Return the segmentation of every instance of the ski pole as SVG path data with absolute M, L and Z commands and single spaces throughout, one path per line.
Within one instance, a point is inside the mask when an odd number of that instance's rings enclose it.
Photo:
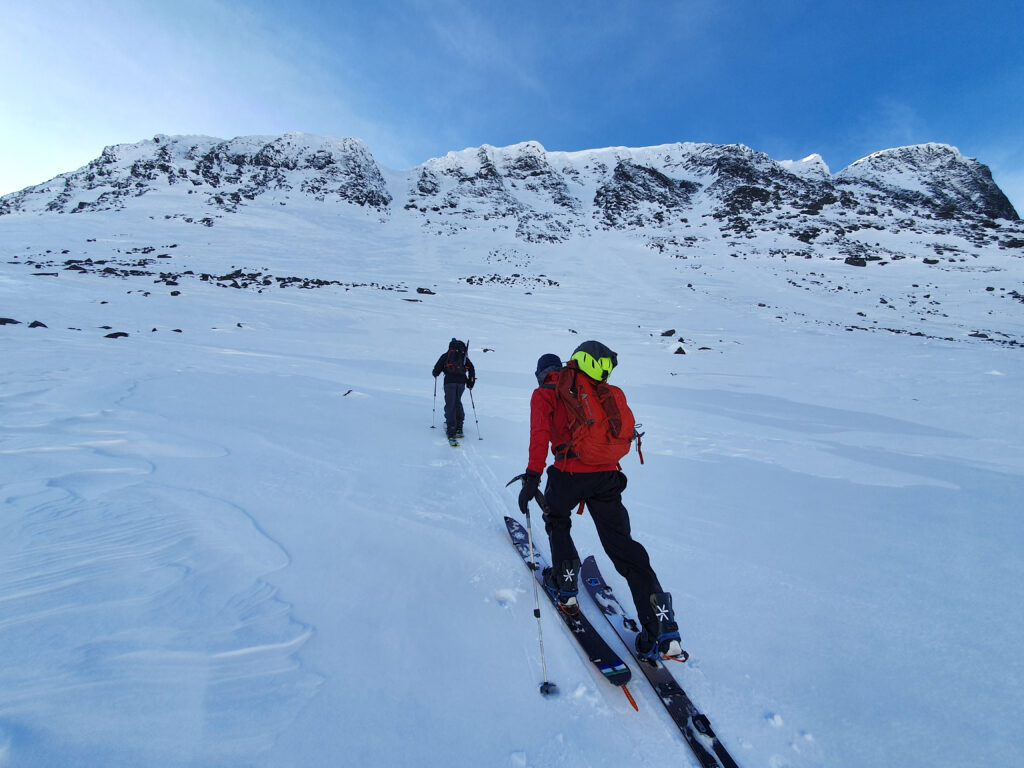
M 480 430 L 475 407 L 475 402 L 473 397 L 472 388 L 468 388 L 474 417 L 478 432 L 478 439 L 482 441 L 482 437 L 480 434 Z M 466 359 L 469 360 L 469 340 L 467 337 L 466 344 Z
M 557 685 L 548 679 L 541 623 L 541 617 L 537 579 L 532 577 L 534 604 L 534 614 L 537 621 L 539 648 L 541 657 L 543 681 L 539 690 L 542 695 L 549 695 L 557 692 Z M 531 520 L 530 514 L 527 507 L 526 517 L 528 537 L 528 544 L 530 551 L 531 569 L 536 573 L 537 567 L 534 555 Z
M 549 695 L 558 693 L 557 685 L 548 680 L 542 630 L 538 587 L 536 576 L 530 579 L 533 585 L 534 613 L 537 622 L 538 638 L 542 669 L 543 681 L 539 689 L 541 695 Z M 531 518 L 528 503 L 525 511 L 531 571 L 536 574 L 538 567 L 536 563 L 532 533 Z M 538 489 L 535 499 L 544 510 L 546 505 L 543 501 L 543 496 Z M 525 481 L 525 474 L 514 478 L 505 486 L 507 487 L 517 480 Z
M 436 415 L 436 406 L 437 384 L 437 378 L 435 375 L 434 380 L 434 393 L 433 400 L 432 421 L 431 428 L 433 429 L 437 427 L 435 427 Z
M 475 407 L 475 402 L 473 396 L 472 390 L 470 387 L 469 391 L 474 417 L 478 432 L 478 439 L 482 441 L 482 437 L 480 434 L 480 430 Z

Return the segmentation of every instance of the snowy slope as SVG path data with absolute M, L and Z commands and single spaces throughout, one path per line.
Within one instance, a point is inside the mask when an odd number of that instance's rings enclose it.
M 721 179 L 692 173 L 681 197 L 628 197 L 646 184 L 663 193 L 650 150 L 600 150 L 584 159 L 524 146 L 455 153 L 414 170 L 355 174 L 394 201 L 386 205 L 312 195 L 270 185 L 231 212 L 167 185 L 78 214 L 27 210 L 0 216 L 0 316 L 4 369 L 0 391 L 0 615 L 7 661 L 0 675 L 0 766 L 554 765 L 693 764 L 687 749 L 639 674 L 631 686 L 641 712 L 593 672 L 551 613 L 543 614 L 549 673 L 563 693 L 543 699 L 529 576 L 508 544 L 501 517 L 516 508 L 505 482 L 524 468 L 535 358 L 597 337 L 620 353 L 616 375 L 646 430 L 643 467 L 632 454 L 624 463 L 634 530 L 675 599 L 691 661 L 677 675 L 742 766 L 922 766 L 1024 762 L 1020 729 L 1024 527 L 1017 512 L 1024 483 L 1021 390 L 1024 309 L 1017 223 L 998 219 L 979 236 L 970 216 L 894 230 L 883 210 L 878 225 L 800 240 L 765 226 L 749 237 L 723 227 L 706 190 Z M 468 337 L 479 376 L 462 449 L 444 443 L 429 370 L 451 336 Z M 689 194 L 686 225 L 609 226 L 605 212 L 647 222 Z M 409 207 L 404 183 L 430 170 L 438 182 L 420 197 L 456 201 L 456 208 Z M 595 552 L 617 591 L 626 596 L 584 517 L 576 527 L 580 552 Z M 889 257 L 862 267 L 846 263 L 851 241 Z M 625 158 L 614 200 L 595 214 L 592 203 Z

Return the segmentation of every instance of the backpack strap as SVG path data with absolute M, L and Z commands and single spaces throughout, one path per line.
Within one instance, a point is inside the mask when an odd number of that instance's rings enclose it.
M 568 418 L 567 426 L 571 435 L 577 427 L 588 422 L 583 404 L 580 399 L 577 378 L 579 371 L 574 361 L 570 361 L 559 373 L 554 387 L 558 398 L 562 401 L 565 406 Z M 552 452 L 556 459 L 578 458 L 577 454 L 570 449 L 570 443 L 563 443 L 552 447 Z
M 462 370 L 468 370 L 467 355 L 462 349 L 456 348 L 449 348 L 444 368 L 451 371 Z M 456 357 L 453 363 L 453 352 Z
M 614 437 L 619 437 L 622 426 L 622 420 L 618 404 L 614 395 L 608 384 L 604 381 L 600 382 L 595 382 L 595 391 L 608 419 L 611 433 Z

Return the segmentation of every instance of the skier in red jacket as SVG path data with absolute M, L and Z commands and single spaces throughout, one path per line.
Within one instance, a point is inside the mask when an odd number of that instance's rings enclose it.
M 547 471 L 543 517 L 549 540 L 553 568 L 544 570 L 545 588 L 557 598 L 563 610 L 571 614 L 578 611 L 578 578 L 580 559 L 570 533 L 573 511 L 582 502 L 586 502 L 603 547 L 616 569 L 626 580 L 631 591 L 642 630 L 637 639 L 637 652 L 648 658 L 668 657 L 685 658 L 669 593 L 664 592 L 652 567 L 646 549 L 632 538 L 628 513 L 620 497 L 628 481 L 617 464 L 588 464 L 561 448 L 571 442 L 569 412 L 554 386 L 563 365 L 556 354 L 544 354 L 538 361 L 536 373 L 538 384 L 531 397 L 529 458 L 519 497 L 519 508 L 526 514 L 528 502 L 535 498 L 551 445 L 556 460 Z M 575 349 L 569 364 L 596 381 L 605 381 L 617 362 L 616 354 L 599 342 L 588 340 Z

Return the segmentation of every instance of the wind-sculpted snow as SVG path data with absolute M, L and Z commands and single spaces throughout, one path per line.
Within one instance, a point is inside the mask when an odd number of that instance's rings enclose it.
M 165 463 L 216 461 L 227 453 L 222 446 L 176 432 L 152 417 L 107 400 L 108 410 L 74 412 L 75 390 L 59 375 L 45 382 L 8 383 L 2 402 L 5 415 L 0 454 L 8 481 L 0 489 L 0 626 L 7 663 L 0 667 L 0 741 L 16 755 L 29 748 L 34 765 L 244 765 L 267 749 L 315 692 L 319 677 L 299 665 L 297 655 L 310 637 L 310 629 L 291 618 L 290 607 L 262 577 L 287 566 L 288 556 L 236 505 L 190 487 L 146 482 Z M 114 393 L 100 390 L 93 405 Z

